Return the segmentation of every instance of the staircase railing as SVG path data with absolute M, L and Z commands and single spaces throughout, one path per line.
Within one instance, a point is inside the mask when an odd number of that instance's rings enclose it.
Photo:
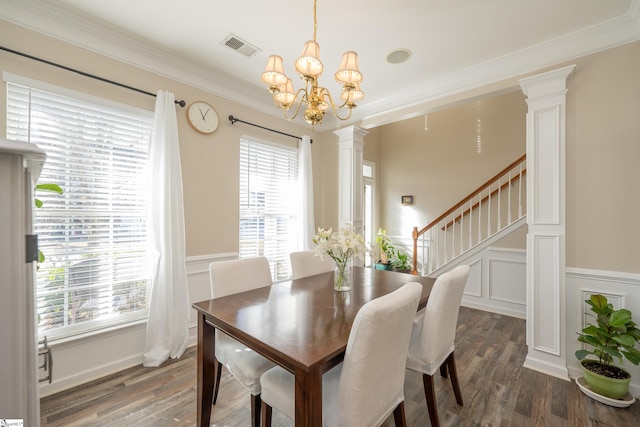
M 523 155 L 475 190 L 451 208 L 420 230 L 415 226 L 413 230 L 413 274 L 418 274 L 418 259 L 422 258 L 420 274 L 428 274 L 450 261 L 475 247 L 522 218 L 526 215 L 526 183 L 524 179 L 526 172 L 526 155 Z M 421 254 L 418 253 L 418 241 L 422 237 Z

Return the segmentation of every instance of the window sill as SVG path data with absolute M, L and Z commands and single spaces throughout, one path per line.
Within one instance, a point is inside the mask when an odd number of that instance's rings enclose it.
M 46 334 L 38 337 L 41 341 L 46 335 L 48 344 L 51 346 L 61 345 L 89 339 L 108 336 L 123 332 L 129 329 L 133 329 L 138 328 L 142 325 L 146 327 L 147 322 L 147 318 L 135 320 L 130 322 L 117 324 L 100 328 L 84 331 L 77 331 L 79 332 L 71 335 L 64 335 L 57 337 L 55 335 L 50 335 Z

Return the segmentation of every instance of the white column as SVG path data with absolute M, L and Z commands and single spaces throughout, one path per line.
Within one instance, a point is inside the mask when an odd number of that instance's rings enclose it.
M 528 225 L 527 246 L 527 336 L 528 354 L 523 366 L 568 380 L 566 345 L 565 272 L 565 134 L 566 80 L 574 69 L 573 65 L 520 80 L 521 89 L 527 97 L 528 110 L 526 123 L 527 179 L 527 221 Z
M 368 131 L 354 126 L 350 126 L 333 132 L 339 137 L 339 168 L 338 185 L 339 189 L 338 202 L 338 218 L 340 227 L 349 224 L 353 225 L 356 231 L 362 235 L 364 226 L 363 185 L 363 156 L 364 136 L 368 134 Z
M 26 236 L 32 234 L 33 190 L 46 156 L 35 144 L 0 139 L 0 236 L 0 270 L 2 274 L 0 281 L 0 333 L 2 350 L 0 360 L 0 419 L 22 419 L 25 426 L 40 426 L 37 356 L 37 339 L 35 305 L 34 261 L 28 261 L 27 254 Z

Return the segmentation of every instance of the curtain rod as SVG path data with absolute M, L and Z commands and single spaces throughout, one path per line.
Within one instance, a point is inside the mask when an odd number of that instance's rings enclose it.
M 301 140 L 302 140 L 302 137 L 297 136 L 289 134 L 276 130 L 252 123 L 244 121 L 233 116 L 234 115 L 229 115 L 228 119 L 233 125 L 235 122 L 239 122 L 243 123 L 263 129 L 276 133 L 280 134 Z M 310 143 L 314 143 L 312 139 L 310 139 Z
M 43 59 L 20 52 L 15 50 L 0 46 L 0 50 L 2 50 L 24 57 L 44 63 L 50 65 L 69 71 L 104 82 L 108 83 L 128 89 L 134 91 L 151 96 L 156 97 L 156 94 L 146 91 L 130 86 L 110 80 L 91 74 L 78 70 L 59 64 Z M 184 100 L 175 100 L 175 104 L 179 104 L 183 108 L 186 104 Z

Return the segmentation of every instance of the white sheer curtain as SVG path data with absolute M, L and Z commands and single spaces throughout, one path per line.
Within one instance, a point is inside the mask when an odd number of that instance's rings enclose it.
M 173 93 L 159 91 L 157 95 L 149 158 L 148 212 L 147 219 L 149 250 L 152 260 L 151 283 L 148 302 L 149 312 L 143 356 L 143 366 L 156 367 L 169 358 L 179 358 L 187 348 L 189 317 L 189 304 L 185 263 L 185 241 L 182 182 L 176 112 Z
M 298 164 L 298 180 L 300 192 L 300 208 L 299 215 L 298 250 L 310 250 L 314 248 L 312 239 L 315 234 L 314 205 L 311 142 L 309 135 L 304 135 L 299 145 Z

